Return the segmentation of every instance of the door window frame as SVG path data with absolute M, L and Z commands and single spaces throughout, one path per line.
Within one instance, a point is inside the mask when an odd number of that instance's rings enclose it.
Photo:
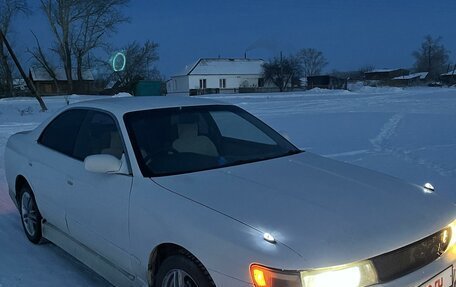
M 59 151 L 49 147 L 41 143 L 40 140 L 48 127 L 59 118 L 59 116 L 69 111 L 74 110 L 81 110 L 87 112 L 80 126 L 78 132 L 78 136 L 83 123 L 86 119 L 90 111 L 94 112 L 98 112 L 106 115 L 110 117 L 113 121 L 116 127 L 119 134 L 124 152 L 126 164 L 127 164 L 128 172 L 129 175 L 133 175 L 132 170 L 130 159 L 124 137 L 123 133 L 118 120 L 116 116 L 111 112 L 106 110 L 90 107 L 73 107 L 75 108 L 70 108 L 63 111 L 57 115 L 44 127 L 39 136 L 36 142 L 41 146 L 58 153 L 66 157 L 70 158 L 79 162 L 83 162 L 83 160 L 76 158 L 72 155 L 68 155 Z M 72 154 L 74 151 L 74 146 L 73 148 Z

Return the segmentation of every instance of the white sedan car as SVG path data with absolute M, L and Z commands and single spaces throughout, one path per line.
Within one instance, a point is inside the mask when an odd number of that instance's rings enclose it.
M 9 139 L 6 149 L 6 173 L 12 199 L 18 206 L 26 236 L 32 243 L 40 243 L 44 238 L 58 245 L 117 286 L 194 286 L 341 287 L 384 286 L 443 287 L 453 286 L 456 257 L 456 211 L 454 205 L 434 192 L 432 187 L 408 184 L 392 177 L 302 151 L 255 117 L 238 107 L 209 100 L 178 97 L 123 98 L 84 102 L 69 106 L 34 130 L 16 134 Z

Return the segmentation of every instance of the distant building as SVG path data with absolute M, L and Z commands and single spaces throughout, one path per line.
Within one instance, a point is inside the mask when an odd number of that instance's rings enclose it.
M 342 79 L 334 76 L 326 75 L 321 75 L 317 76 L 311 76 L 307 77 L 306 85 L 308 89 L 316 88 L 329 89 L 346 89 L 347 87 L 347 81 L 346 79 Z
M 440 79 L 444 84 L 449 85 L 455 85 L 456 83 L 456 69 L 454 70 L 449 72 L 441 75 L 440 78 Z
M 404 69 L 377 69 L 365 73 L 364 76 L 365 76 L 365 80 L 370 81 L 387 81 L 393 79 L 393 78 L 408 75 L 411 73 L 408 70 Z
M 171 78 L 167 83 L 167 93 L 183 93 L 192 95 L 212 93 L 235 93 L 245 91 L 253 90 L 267 86 L 271 86 L 271 84 L 266 84 L 262 77 L 264 60 L 258 59 L 231 58 L 202 58 L 192 65 L 185 68 L 185 70 Z
M 392 85 L 397 86 L 411 86 L 418 85 L 426 83 L 425 82 L 428 78 L 429 73 L 427 72 L 419 72 L 421 73 L 417 73 L 401 76 L 396 77 L 391 80 Z
M 55 82 L 45 69 L 36 67 L 31 67 L 29 71 L 29 76 L 36 88 L 39 93 L 45 95 L 49 95 L 68 94 L 70 91 L 65 70 L 61 68 L 56 69 L 55 73 L 56 75 L 56 80 Z M 82 80 L 77 80 L 77 73 L 75 68 L 72 74 L 74 85 L 74 91 L 78 93 L 85 94 L 90 94 L 97 93 L 100 89 L 96 88 L 94 77 L 90 70 L 84 70 L 82 74 Z

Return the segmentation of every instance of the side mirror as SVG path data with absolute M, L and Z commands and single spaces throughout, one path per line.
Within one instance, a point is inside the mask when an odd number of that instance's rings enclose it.
M 84 162 L 84 166 L 87 171 L 98 173 L 116 173 L 120 171 L 122 166 L 122 161 L 111 155 L 105 154 L 98 154 L 96 155 L 92 155 L 85 158 Z

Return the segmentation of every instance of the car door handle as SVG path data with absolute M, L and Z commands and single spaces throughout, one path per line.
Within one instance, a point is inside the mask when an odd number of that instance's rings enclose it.
M 67 180 L 67 184 L 71 186 L 75 185 L 74 184 L 73 181 L 69 180 Z

